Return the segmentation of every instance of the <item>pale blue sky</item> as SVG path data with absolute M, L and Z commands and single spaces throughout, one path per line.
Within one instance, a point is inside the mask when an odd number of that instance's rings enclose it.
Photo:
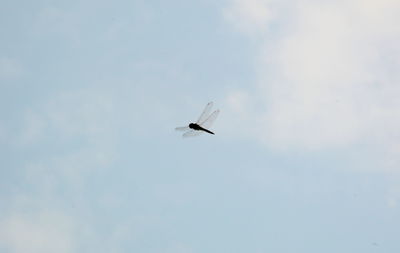
M 390 0 L 374 1 L 249 0 L 147 1 L 6 1 L 1 2 L 0 17 L 0 253 L 167 252 L 307 253 L 400 252 L 400 136 L 398 132 L 400 125 L 400 52 L 399 3 Z M 222 111 L 212 129 L 217 134 L 185 139 L 174 128 L 195 120 L 209 100 Z

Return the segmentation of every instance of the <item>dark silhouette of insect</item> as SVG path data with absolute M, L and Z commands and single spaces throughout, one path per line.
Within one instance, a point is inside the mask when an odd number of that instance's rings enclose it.
M 208 130 L 207 128 L 211 127 L 212 123 L 214 122 L 217 117 L 219 113 L 219 109 L 210 114 L 213 104 L 212 102 L 209 102 L 198 119 L 195 123 L 191 123 L 187 126 L 183 127 L 179 127 L 175 128 L 175 130 L 180 131 L 186 131 L 183 135 L 183 137 L 190 137 L 199 135 L 205 132 L 215 135 L 212 131 Z

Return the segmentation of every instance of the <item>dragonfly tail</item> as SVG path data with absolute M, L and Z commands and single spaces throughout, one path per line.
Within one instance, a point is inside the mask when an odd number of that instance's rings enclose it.
M 206 132 L 214 135 L 214 133 L 213 132 L 203 128 L 202 130 Z

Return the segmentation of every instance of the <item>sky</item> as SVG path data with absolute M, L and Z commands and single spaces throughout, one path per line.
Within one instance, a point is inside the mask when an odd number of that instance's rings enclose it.
M 152 1 L 136 0 L 98 1 L 1 0 L 0 16 L 0 253 L 87 253 L 94 252 L 191 253 L 210 252 L 259 253 L 306 253 L 400 252 L 400 46 L 400 2 L 396 0 L 237 0 Z M 210 100 L 221 113 L 211 129 L 217 134 L 184 139 L 174 128 L 195 121 Z

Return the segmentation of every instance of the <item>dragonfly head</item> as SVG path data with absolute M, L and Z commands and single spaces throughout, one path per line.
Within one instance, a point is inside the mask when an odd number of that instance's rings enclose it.
M 193 128 L 195 124 L 194 123 L 190 123 L 189 126 L 191 128 Z

